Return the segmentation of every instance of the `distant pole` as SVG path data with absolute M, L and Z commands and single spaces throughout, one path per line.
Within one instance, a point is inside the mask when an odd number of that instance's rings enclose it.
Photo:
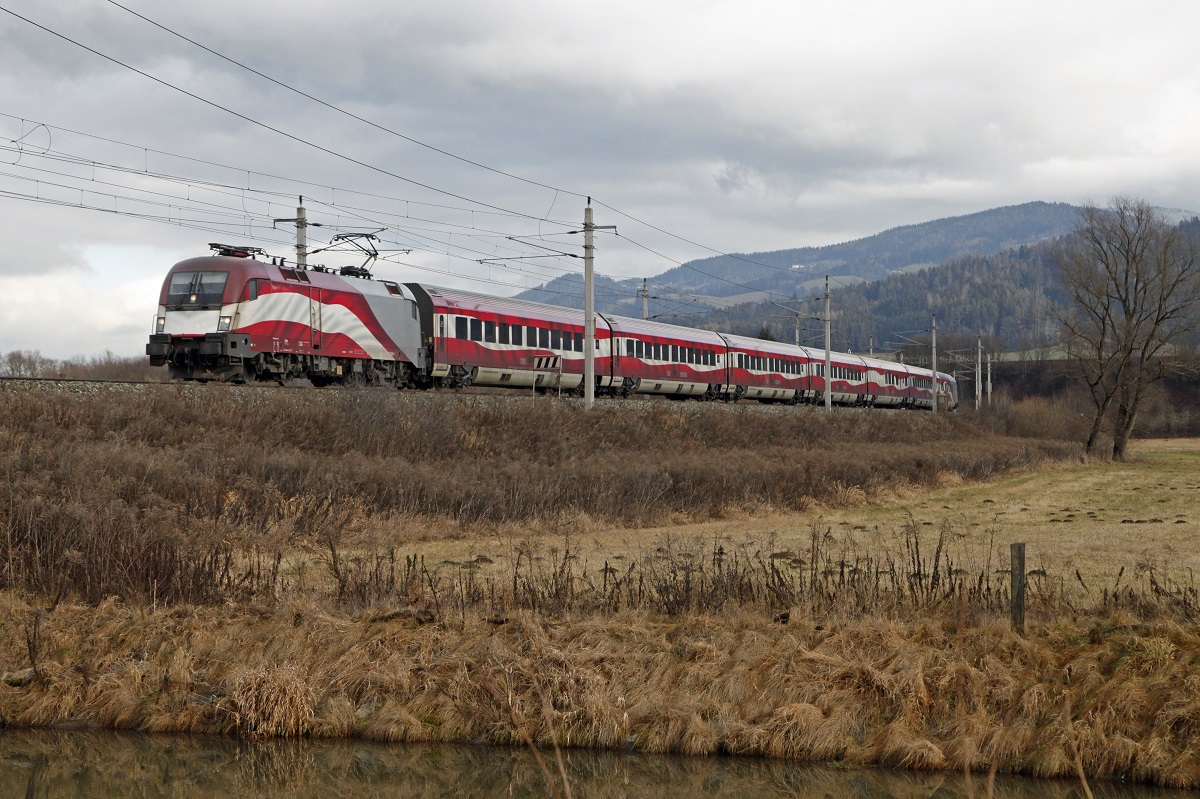
M 794 323 L 795 339 L 795 344 L 798 348 L 800 345 L 800 324 L 801 318 L 799 313 L 797 313 L 795 319 Z
M 831 413 L 832 403 L 831 380 L 831 318 L 830 305 L 829 276 L 825 277 L 824 301 L 825 335 L 824 393 L 825 408 L 827 413 Z
M 933 383 L 933 396 L 932 409 L 935 415 L 937 411 L 938 399 L 937 361 L 936 332 L 937 334 L 936 313 L 932 317 L 932 337 L 931 341 L 932 345 L 931 354 L 931 367 Z
M 977 412 L 981 409 L 982 392 L 982 380 L 983 376 L 982 367 L 982 340 L 980 335 L 977 339 L 977 357 L 975 386 L 976 392 L 975 408 Z
M 641 290 L 643 309 L 643 319 L 648 321 L 649 317 L 648 296 L 648 280 L 644 278 L 643 281 L 643 286 Z
M 991 406 L 992 396 L 992 355 L 990 352 L 987 360 L 987 380 L 986 378 L 987 403 L 989 407 Z
M 589 196 L 584 218 L 584 313 L 585 317 L 584 354 L 584 388 L 585 410 L 591 410 L 594 406 L 595 375 L 594 350 L 595 325 L 594 320 L 594 288 L 593 259 L 594 255 L 593 236 L 594 231 L 593 214 Z
M 1025 543 L 1012 543 L 1010 547 L 1010 611 L 1013 627 L 1020 635 L 1024 635 L 1025 631 Z
M 873 334 L 869 338 L 869 355 L 872 359 L 874 357 Z
M 306 215 L 306 210 L 303 204 L 303 196 L 299 198 L 301 204 L 297 207 L 296 230 L 296 241 L 297 263 L 302 268 L 307 268 L 307 254 L 306 231 L 307 226 Z

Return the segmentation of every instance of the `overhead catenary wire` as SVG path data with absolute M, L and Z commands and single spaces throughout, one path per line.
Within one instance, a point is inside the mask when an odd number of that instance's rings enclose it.
M 66 35 L 34 21 L 1 5 L 0 11 L 8 14 L 47 33 L 123 68 L 131 71 L 161 85 L 249 123 L 301 144 L 345 161 L 431 191 L 484 207 L 534 219 L 549 221 L 541 217 L 508 209 L 418 181 L 350 156 L 268 124 L 183 88 L 102 52 Z
M 303 192 L 275 190 L 208 181 L 192 178 L 179 178 L 198 185 L 218 186 L 289 198 L 301 193 L 312 198 L 312 189 L 325 189 L 335 196 L 338 192 L 411 205 L 476 214 L 531 219 L 528 215 L 517 212 L 450 205 L 365 191 L 261 171 L 145 146 L 38 120 L 34 120 L 0 111 L 0 117 L 34 125 L 34 129 L 16 139 L 8 139 L 15 144 L 39 128 L 67 133 L 139 151 L 223 169 L 239 174 L 286 182 L 307 188 Z M 102 162 L 72 155 L 62 150 L 45 149 L 40 153 L 17 147 L 3 149 L 31 156 L 47 157 L 46 152 L 53 152 L 60 158 L 99 168 L 116 170 L 135 174 L 156 176 L 171 179 L 170 173 L 152 172 L 147 166 L 141 169 Z M 578 223 L 536 216 L 535 221 L 570 227 Z
M 413 230 L 421 230 L 425 232 L 445 234 L 444 230 L 425 229 L 417 228 L 411 225 L 397 225 L 393 222 L 386 222 L 379 217 L 422 221 L 432 224 L 471 232 L 470 238 L 480 238 L 481 234 L 511 238 L 510 234 L 502 231 L 465 225 L 447 221 L 430 219 L 376 209 L 362 208 L 358 206 L 347 206 L 332 202 L 325 202 L 317 198 L 309 197 L 310 202 L 339 211 L 350 210 L 356 212 L 349 215 L 384 226 L 390 229 L 396 229 L 425 242 L 418 247 L 423 250 L 440 252 L 442 248 L 455 246 L 452 241 L 440 240 L 414 234 Z M 19 150 L 24 155 L 41 158 L 49 158 L 88 167 L 113 170 L 129 174 L 152 177 L 163 180 L 225 194 L 244 199 L 247 193 L 264 194 L 275 197 L 294 196 L 289 192 L 272 191 L 261 189 L 249 189 L 236 186 L 232 184 L 198 180 L 159 172 L 151 173 L 138 169 L 86 159 L 59 151 L 50 156 L 47 150 L 36 152 Z M 91 178 L 48 170 L 50 172 L 89 183 L 104 182 Z M 468 209 L 425 203 L 419 204 L 430 207 L 446 208 L 450 210 L 475 212 L 475 209 Z M 458 247 L 474 255 L 493 255 L 494 253 L 470 248 Z M 115 184 L 111 184 L 123 187 L 131 191 L 150 192 L 149 190 Z M 239 168 L 212 162 L 203 162 L 231 169 L 241 171 Z M 526 271 L 531 276 L 550 280 L 550 274 L 539 275 Z M 22 164 L 19 168 L 34 170 L 43 169 Z M 83 191 L 94 192 L 91 188 L 68 187 Z M 412 201 L 399 198 L 389 198 L 396 201 L 408 203 Z M 559 272 L 570 273 L 570 268 L 557 268 Z M 429 242 L 437 243 L 438 249 L 431 248 Z M 116 142 L 125 146 L 137 147 L 124 142 Z M 46 126 L 45 123 L 37 122 L 37 127 Z M 269 211 L 265 218 L 271 218 L 273 212 Z M 103 137 L 97 137 L 107 141 L 117 141 Z M 184 199 L 170 195 L 174 199 L 184 201 Z M 12 115 L 4 114 L 11 118 L 20 119 Z M 91 136 L 91 134 L 81 133 L 80 135 Z M 127 198 L 134 202 L 137 198 Z M 339 189 L 344 192 L 353 190 Z M 340 224 L 332 227 L 340 228 Z M 8 149 L 14 152 L 14 147 Z M 605 275 L 614 279 L 617 277 Z M 520 252 L 514 248 L 513 252 Z M 6 149 L 0 146 L 0 150 Z M 270 201 L 264 201 L 271 205 Z
M 259 172 L 203 159 L 198 159 L 161 150 L 145 148 L 135 144 L 34 120 L 30 120 L 0 111 L 0 116 L 31 123 L 49 130 L 58 130 L 136 149 L 152 151 L 158 154 L 231 170 L 240 173 L 255 174 L 277 180 L 283 180 L 327 189 L 335 194 L 339 191 L 346 193 L 352 193 L 375 198 L 464 212 L 494 214 L 530 219 L 528 215 L 512 212 L 457 207 L 393 197 L 327 185 L 266 173 Z M 131 174 L 156 176 L 161 179 L 207 187 L 221 187 L 226 189 L 259 193 L 278 197 L 293 196 L 293 193 L 263 189 L 243 188 L 233 184 L 199 180 L 158 172 L 152 173 L 147 169 L 139 169 L 106 163 L 74 156 L 60 151 L 54 156 L 26 151 L 21 149 L 21 153 L 36 157 L 55 157 L 68 162 L 91 166 L 95 168 L 110 169 Z M 753 292 L 763 292 L 770 296 L 775 296 L 775 292 L 758 288 L 711 273 L 666 255 L 627 236 L 620 237 L 634 246 L 677 266 L 681 266 L 710 278 Z M 468 229 L 468 226 L 407 215 L 403 217 L 399 214 L 378 209 L 369 209 L 353 206 L 348 206 L 331 201 L 322 203 L 329 207 L 340 209 L 356 209 L 367 213 L 393 217 L 415 219 L 445 226 L 451 226 Z M 683 292 L 664 284 L 657 284 L 683 296 L 691 296 L 708 304 L 720 307 L 720 300 L 717 298 Z M 565 226 L 572 223 L 538 218 L 539 222 L 546 221 Z M 318 198 L 310 196 L 310 202 L 323 202 Z M 604 275 L 613 279 L 624 279 L 617 276 Z M 506 235 L 496 230 L 493 235 Z M 645 223 L 630 216 L 641 224 Z M 470 230 L 478 230 L 471 226 Z
M 549 222 L 548 215 L 540 216 L 519 212 L 432 186 L 360 160 L 255 119 L 217 102 L 201 96 L 104 53 L 0 5 L 0 10 L 35 27 L 108 61 L 203 103 L 282 136 L 349 162 L 425 189 L 446 195 L 480 207 L 518 217 Z M 679 235 L 623 211 L 609 204 L 597 201 L 602 206 L 626 218 L 676 239 L 718 255 L 734 258 L 743 262 L 774 270 L 791 271 L 786 268 L 763 263 L 738 255 L 730 254 Z M 763 291 L 769 296 L 774 296 L 774 292 L 757 288 L 710 273 L 662 254 L 631 239 L 633 244 L 655 255 L 714 279 L 752 291 Z M 455 155 L 436 148 L 431 148 L 468 163 L 518 179 L 522 178 Z M 297 92 L 317 102 L 325 102 L 281 82 L 275 81 L 286 88 Z M 533 181 L 527 181 L 557 191 L 582 196 L 577 193 Z M 245 66 L 208 48 L 203 48 L 240 66 Z M 377 126 L 403 138 L 410 138 L 391 130 Z M 350 115 L 368 124 L 376 124 L 355 115 Z M 205 46 L 181 36 L 196 46 Z M 412 140 L 416 143 L 426 146 L 423 142 Z M 711 303 L 713 298 L 703 298 Z M 334 110 L 343 110 L 331 105 Z M 154 24 L 152 20 L 141 17 Z
M 560 193 L 582 198 L 587 195 L 537 181 L 505 171 L 453 153 L 404 134 L 356 114 L 306 92 L 215 50 L 113 0 L 106 0 L 111 4 L 135 16 L 152 25 L 242 69 L 250 72 L 274 84 L 334 111 L 356 120 L 376 129 L 437 153 L 459 161 L 506 177 Z
M 399 132 L 347 110 L 302 90 L 286 82 L 253 68 L 242 62 L 216 50 L 161 23 L 131 9 L 115 0 L 106 0 L 112 5 L 119 8 L 153 26 L 231 64 L 251 73 L 280 87 L 336 112 L 356 120 L 371 127 L 461 162 L 516 180 L 550 190 L 555 191 L 555 197 L 551 204 L 552 210 L 559 194 L 566 194 L 581 198 L 588 195 L 568 189 L 533 180 L 459 155 Z M 788 267 L 781 267 L 757 261 L 742 255 L 734 254 L 702 244 L 686 237 L 671 232 L 659 226 L 655 225 L 606 203 L 596 200 L 597 204 L 630 220 L 683 242 L 719 256 L 727 257 L 764 268 L 782 271 L 789 271 Z M 82 47 L 89 48 L 62 35 L 38 25 L 48 31 Z M 90 51 L 129 68 L 137 70 L 97 51 Z M 139 71 L 142 74 L 180 91 L 186 91 Z M 206 102 L 210 102 L 189 93 L 189 95 Z M 247 117 L 243 119 L 254 122 Z M 466 200 L 470 202 L 479 202 L 472 200 Z M 224 107 L 218 106 L 227 111 Z

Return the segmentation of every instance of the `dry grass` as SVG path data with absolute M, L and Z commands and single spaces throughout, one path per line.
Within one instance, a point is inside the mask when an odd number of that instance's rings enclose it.
M 962 771 L 997 768 L 1041 775 L 1107 775 L 1200 788 L 1196 686 L 1198 596 L 1190 571 L 1150 536 L 1193 525 L 1196 450 L 1162 444 L 1133 464 L 1073 464 L 1079 450 L 1061 441 L 994 434 L 983 416 L 844 412 L 828 418 L 800 409 L 733 409 L 654 403 L 585 416 L 559 402 L 350 393 L 153 387 L 91 394 L 6 390 L 0 412 L 0 624 L 0 666 L 11 671 L 37 653 L 37 678 L 29 688 L 0 687 L 0 718 L 11 725 L 82 723 L 108 727 L 282 736 L 354 736 L 382 740 L 556 744 L 698 754 L 735 753 Z M 1007 544 L 1019 538 L 1030 544 L 1029 637 L 1017 637 L 1007 628 Z M 1105 522 L 1140 531 L 1136 546 L 1103 537 Z M 1186 521 L 1174 526 L 1147 521 L 1163 505 Z M 1043 512 L 1045 528 L 1022 526 Z
M 1200 787 L 1200 760 L 1194 748 L 1199 710 L 1194 671 L 1200 651 L 1196 630 L 1169 622 L 1131 624 L 1123 613 L 1083 624 L 1042 625 L 1022 639 L 993 619 L 964 625 L 953 611 L 928 614 L 926 620 L 796 620 L 780 625 L 765 615 L 743 612 L 670 618 L 640 612 L 552 621 L 524 611 L 499 624 L 472 613 L 461 627 L 419 624 L 402 616 L 330 613 L 299 603 L 268 610 L 194 609 L 152 613 L 111 603 L 95 608 L 60 606 L 44 623 L 52 664 L 30 689 L 0 688 L 0 712 L 8 721 L 32 726 L 67 722 L 162 730 L 164 716 L 176 719 L 172 729 L 199 732 L 347 736 L 396 741 L 476 741 L 518 746 L 526 731 L 537 743 L 699 754 L 729 753 L 982 772 L 991 767 L 1043 776 L 1074 776 L 1076 752 L 1087 773 L 1189 787 Z M 4 641 L 30 609 L 10 596 L 5 598 Z M 6 642 L 0 657 L 20 657 Z
M 460 538 L 482 528 L 508 525 L 554 531 L 585 517 L 601 525 L 624 528 L 726 517 L 767 510 L 799 512 L 820 504 L 858 504 L 897 485 L 926 486 L 977 479 L 1077 454 L 1077 448 L 1061 441 L 1013 438 L 989 433 L 983 421 L 965 416 L 849 411 L 826 418 L 813 409 L 724 408 L 697 404 L 645 403 L 605 409 L 587 415 L 560 401 L 541 399 L 169 386 L 93 387 L 87 392 L 24 385 L 4 385 L 0 424 L 0 584 L 54 596 L 76 596 L 96 603 L 110 594 L 150 602 L 214 602 L 275 593 L 289 552 L 370 544 L 402 547 L 437 534 Z

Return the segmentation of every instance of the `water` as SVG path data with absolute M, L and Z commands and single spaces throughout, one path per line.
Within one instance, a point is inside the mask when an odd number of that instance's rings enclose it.
M 304 799 L 367 799 L 398 796 L 407 799 L 509 797 L 513 799 L 555 796 L 530 750 L 450 745 L 384 744 L 337 740 L 252 742 L 215 737 L 95 732 L 23 730 L 0 732 L 0 799 L 222 799 L 238 797 Z M 748 758 L 695 758 L 565 750 L 563 760 L 574 799 L 666 799 L 814 797 L 818 799 L 922 799 L 985 796 L 984 777 L 885 770 L 816 766 Z M 998 776 L 993 796 L 1005 799 L 1065 799 L 1084 796 L 1077 781 L 1035 780 Z M 1196 799 L 1192 792 L 1159 790 L 1106 781 L 1092 781 L 1096 799 Z M 554 752 L 543 752 L 547 768 L 558 774 Z

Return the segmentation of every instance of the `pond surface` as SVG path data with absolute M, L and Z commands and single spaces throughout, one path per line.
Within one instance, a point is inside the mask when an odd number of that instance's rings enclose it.
M 555 796 L 545 773 L 530 750 L 454 745 L 387 744 L 337 740 L 270 741 L 256 742 L 216 737 L 46 730 L 0 731 L 0 799 L 138 799 L 164 796 L 173 799 L 261 798 L 331 799 L 508 797 L 512 799 Z M 986 797 L 985 777 L 821 766 L 747 758 L 694 758 L 572 750 L 561 753 L 573 799 L 741 798 L 812 797 L 819 799 L 925 799 L 931 797 Z M 1084 796 L 1078 782 L 1034 780 L 997 776 L 993 796 L 1006 799 L 1064 799 Z M 1091 786 L 1097 799 L 1195 799 L 1196 793 L 1153 789 L 1095 780 Z M 547 769 L 557 776 L 558 764 L 552 751 L 542 752 Z

